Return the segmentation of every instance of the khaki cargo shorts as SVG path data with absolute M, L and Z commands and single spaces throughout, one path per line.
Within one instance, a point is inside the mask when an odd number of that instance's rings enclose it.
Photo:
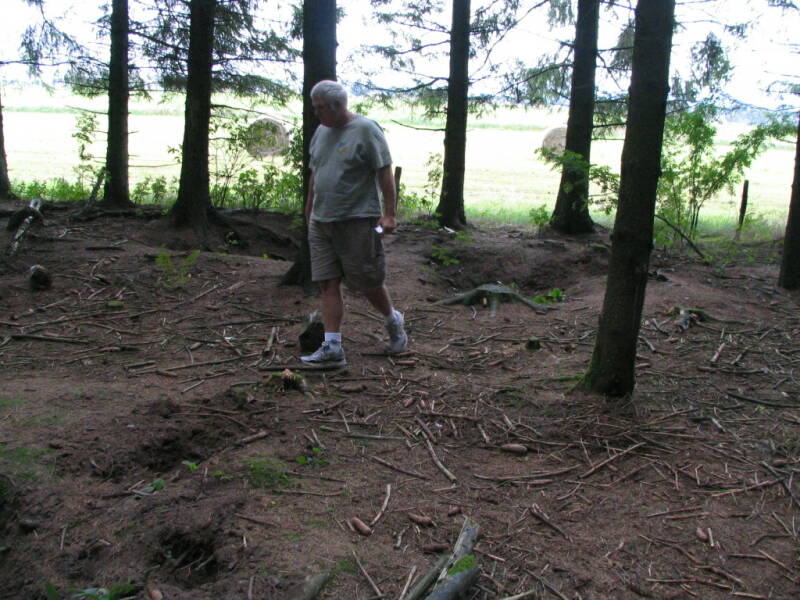
M 311 262 L 312 280 L 316 282 L 334 279 L 344 279 L 348 287 L 358 291 L 373 289 L 383 285 L 385 278 L 385 265 L 384 252 L 381 235 L 374 231 L 378 219 L 371 217 L 329 222 L 310 221 L 308 234 Z

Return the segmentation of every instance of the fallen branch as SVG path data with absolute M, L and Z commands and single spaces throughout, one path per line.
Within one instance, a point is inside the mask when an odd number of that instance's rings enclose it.
M 537 575 L 528 569 L 525 569 L 526 572 L 540 583 L 544 587 L 553 594 L 561 600 L 570 600 L 556 588 L 545 579 Z
M 800 404 L 793 404 L 773 402 L 749 397 L 737 393 L 722 389 L 713 384 L 710 384 L 721 393 L 725 394 L 733 398 L 747 402 L 753 403 L 759 405 L 775 408 L 800 408 Z
M 370 459 L 388 468 L 407 475 L 424 480 L 430 479 L 425 475 L 408 470 L 393 464 L 387 461 L 376 456 L 369 456 Z
M 324 497 L 331 497 L 338 496 L 344 493 L 344 490 L 337 492 L 330 493 L 310 491 L 298 490 L 294 490 L 272 489 L 271 493 L 279 494 L 296 495 L 306 495 Z
M 358 566 L 362 573 L 365 577 L 374 591 L 377 598 L 382 598 L 384 595 L 378 587 L 372 578 L 366 570 L 362 564 L 357 554 L 353 550 L 352 554 Z
M 449 560 L 449 555 L 445 555 L 440 557 L 433 567 L 423 576 L 411 590 L 408 595 L 401 600 L 419 600 L 422 596 L 422 595 L 438 576 L 442 569 Z
M 278 524 L 268 521 L 246 515 L 239 513 L 235 513 L 235 516 L 241 519 L 251 522 L 266 526 L 276 527 L 280 527 Z
M 546 517 L 544 515 L 536 504 L 533 504 L 530 509 L 531 514 L 538 520 L 551 528 L 556 531 L 563 536 L 566 540 L 570 541 L 570 538 L 562 528 L 556 524 L 552 522 Z
M 533 589 L 517 594 L 500 599 L 501 600 L 521 600 L 537 595 L 538 590 L 534 587 Z
M 778 472 L 778 471 L 766 462 L 762 461 L 761 464 L 774 476 L 778 478 L 782 486 L 793 501 L 800 509 L 800 499 L 794 494 L 792 489 L 789 484 L 787 484 L 786 480 L 788 476 L 782 476 L 783 474 Z
M 19 340 L 25 340 L 46 341 L 63 343 L 84 345 L 92 343 L 91 341 L 74 338 L 61 337 L 57 336 L 50 336 L 30 334 L 11 334 L 9 338 Z
M 445 564 L 433 589 L 425 600 L 454 600 L 462 596 L 478 576 L 480 568 L 472 552 L 480 530 L 479 526 L 469 518 L 465 518 L 461 531 L 450 556 Z
M 679 234 L 681 238 L 685 240 L 694 251 L 699 255 L 701 259 L 705 260 L 706 258 L 704 254 L 700 250 L 684 232 L 665 218 L 660 215 L 656 214 L 654 216 L 663 222 L 669 227 Z
M 260 356 L 260 352 L 256 352 L 235 357 L 223 359 L 205 361 L 201 362 L 190 363 L 169 367 L 162 367 L 139 371 L 135 373 L 137 375 L 146 374 L 159 371 L 168 372 L 204 366 L 216 365 L 243 360 L 244 359 Z M 279 370 L 283 370 L 287 367 L 283 366 Z
M 432 459 L 434 463 L 447 478 L 453 483 L 457 482 L 456 476 L 446 468 L 436 455 L 430 440 L 427 435 L 423 435 L 425 442 Z
M 369 525 L 372 527 L 378 522 L 385 512 L 389 502 L 391 495 L 391 484 L 386 484 L 386 495 L 383 503 L 381 508 L 377 514 L 372 520 Z
M 625 450 L 610 457 L 602 461 L 588 470 L 584 473 L 578 476 L 581 478 L 585 478 L 595 472 L 599 469 L 617 459 L 629 453 L 645 444 L 647 442 L 639 442 L 630 447 Z
M 416 566 L 412 566 L 405 584 L 403 588 L 399 597 L 399 600 L 404 600 L 406 592 L 409 587 L 417 568 Z

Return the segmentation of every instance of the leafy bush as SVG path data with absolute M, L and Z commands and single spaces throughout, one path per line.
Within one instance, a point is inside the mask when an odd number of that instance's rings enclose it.
M 88 198 L 91 192 L 90 188 L 86 186 L 80 181 L 69 182 L 62 178 L 48 180 L 16 181 L 12 184 L 12 188 L 18 197 L 22 200 L 28 202 L 32 199 L 39 197 L 46 201 L 63 202 L 77 202 L 82 201 Z
M 550 219 L 550 211 L 546 205 L 542 204 L 529 210 L 530 223 L 537 229 L 539 229 L 547 225 Z
M 691 110 L 674 114 L 666 122 L 661 164 L 662 174 L 659 180 L 657 205 L 660 214 L 680 229 L 693 241 L 697 237 L 700 211 L 704 203 L 723 190 L 733 193 L 733 186 L 743 179 L 744 172 L 762 152 L 769 148 L 769 141 L 788 134 L 794 129 L 787 121 L 773 120 L 757 126 L 750 131 L 737 137 L 726 154 L 718 155 L 715 151 L 718 145 L 715 121 L 717 110 L 711 106 L 702 104 Z M 657 241 L 674 243 L 680 239 L 676 231 L 661 229 Z
M 615 209 L 619 194 L 619 175 L 606 166 L 594 164 L 585 160 L 580 154 L 567 150 L 562 152 L 547 148 L 541 148 L 535 151 L 545 162 L 549 163 L 554 170 L 562 171 L 567 170 L 577 173 L 582 173 L 587 180 L 596 187 L 598 193 L 590 195 L 588 202 L 608 214 Z
M 435 206 L 438 201 L 443 173 L 442 168 L 442 153 L 430 153 L 425 164 L 427 171 L 426 182 L 421 191 L 409 191 L 405 185 L 401 183 L 397 209 L 398 213 L 404 216 L 411 216 L 423 214 L 432 214 Z
M 211 189 L 212 204 L 219 207 L 240 207 L 251 210 L 262 210 L 266 209 L 284 212 L 297 212 L 300 208 L 300 191 L 302 187 L 302 182 L 297 172 L 290 170 L 281 169 L 274 165 L 264 165 L 260 173 L 256 168 L 247 169 L 238 173 L 234 182 L 215 183 Z
M 302 132 L 297 128 L 290 134 L 288 146 L 277 153 L 276 157 L 266 164 L 251 155 L 253 143 L 253 124 L 248 122 L 249 115 L 232 111 L 226 111 L 214 118 L 214 139 L 212 145 L 210 172 L 211 176 L 211 198 L 214 205 L 220 207 L 239 207 L 251 210 L 274 210 L 284 212 L 299 212 L 302 205 Z
M 137 204 L 148 204 L 163 205 L 176 198 L 178 190 L 178 179 L 175 177 L 168 179 L 164 176 L 146 176 L 143 180 L 136 183 L 133 187 L 130 193 L 131 201 Z

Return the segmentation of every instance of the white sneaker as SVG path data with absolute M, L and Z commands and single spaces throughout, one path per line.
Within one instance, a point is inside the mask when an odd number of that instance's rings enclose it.
M 300 357 L 300 361 L 311 367 L 322 369 L 327 369 L 338 368 L 346 366 L 346 362 L 344 350 L 341 346 L 334 347 L 328 342 L 323 342 L 321 346 L 315 352 L 310 355 Z
M 402 352 L 407 349 L 408 338 L 404 328 L 404 319 L 403 314 L 398 311 L 394 311 L 394 317 L 390 322 L 386 324 L 386 328 L 389 335 L 389 352 L 394 354 Z

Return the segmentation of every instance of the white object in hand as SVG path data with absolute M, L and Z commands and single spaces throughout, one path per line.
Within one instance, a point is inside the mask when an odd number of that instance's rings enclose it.
M 383 232 L 383 227 L 380 225 L 379 225 L 374 228 L 374 229 L 377 234 L 382 234 Z

